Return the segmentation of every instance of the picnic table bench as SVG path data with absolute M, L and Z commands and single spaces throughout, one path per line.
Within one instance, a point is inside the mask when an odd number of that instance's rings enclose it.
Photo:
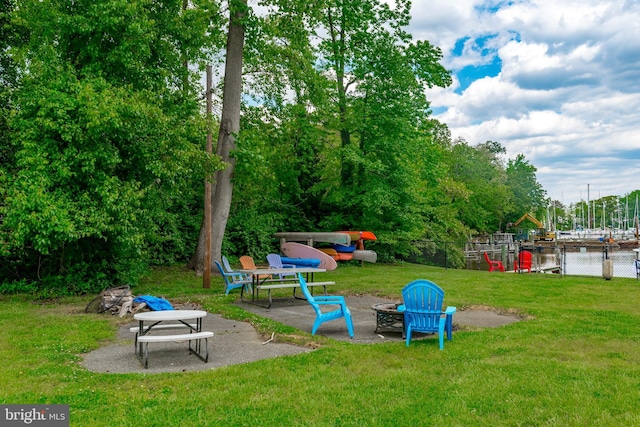
M 188 341 L 188 346 L 189 352 L 195 355 L 206 363 L 208 362 L 209 351 L 208 348 L 208 339 L 213 337 L 215 333 L 208 331 L 202 331 L 202 318 L 206 316 L 206 311 L 198 310 L 165 310 L 134 314 L 134 318 L 139 321 L 139 327 L 130 327 L 130 332 L 136 333 L 136 337 L 134 343 L 134 352 L 145 368 L 148 368 L 148 344 L 160 342 L 181 342 Z M 178 329 L 180 328 L 186 328 L 188 332 L 184 333 L 167 335 L 152 335 L 148 333 L 154 331 L 172 329 Z M 202 340 L 206 341 L 204 347 L 205 355 L 202 354 Z M 186 322 L 186 320 L 196 320 L 195 324 Z M 195 341 L 195 346 L 192 346 L 192 341 Z M 146 325 L 143 322 L 152 322 Z
M 268 295 L 268 304 L 262 306 L 269 309 L 272 304 L 271 290 L 276 289 L 292 289 L 294 298 L 299 299 L 304 299 L 296 295 L 296 289 L 300 289 L 300 284 L 297 276 L 283 277 L 274 277 L 282 274 L 286 274 L 290 275 L 300 273 L 311 274 L 312 280 L 307 282 L 307 286 L 311 288 L 322 286 L 325 294 L 327 293 L 326 286 L 335 285 L 335 281 L 313 281 L 313 274 L 317 272 L 325 272 L 326 270 L 317 268 L 307 267 L 295 267 L 293 268 L 284 268 L 280 269 L 270 268 L 257 268 L 253 270 L 238 270 L 243 273 L 251 275 L 252 279 L 252 296 L 251 303 L 258 305 L 259 295 L 259 290 L 266 290 Z M 244 303 L 244 293 L 245 287 L 241 291 L 241 299 Z

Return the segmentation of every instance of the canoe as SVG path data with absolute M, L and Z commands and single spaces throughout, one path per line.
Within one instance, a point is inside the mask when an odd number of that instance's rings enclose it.
M 376 263 L 377 259 L 377 254 L 375 251 L 367 250 L 356 250 L 351 254 L 353 255 L 352 259 L 354 260 L 358 260 L 372 263 Z
M 361 232 L 359 231 L 339 231 L 338 233 L 350 235 L 349 236 L 352 242 L 359 240 L 361 237 Z
M 377 238 L 373 232 L 367 231 L 342 231 L 339 233 L 344 233 L 349 235 L 351 239 L 351 241 L 364 240 L 377 240 Z
M 304 242 L 311 246 L 314 243 L 326 243 L 339 244 L 349 246 L 351 243 L 350 235 L 348 234 L 337 232 L 332 233 L 322 232 L 278 232 L 273 235 L 277 238 L 282 239 L 288 242 Z

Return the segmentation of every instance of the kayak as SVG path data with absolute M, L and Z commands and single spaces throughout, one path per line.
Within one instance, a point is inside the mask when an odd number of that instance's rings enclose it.
M 367 231 L 340 231 L 340 233 L 348 234 L 349 235 L 352 242 L 354 241 L 361 240 L 377 240 L 377 238 L 373 232 Z
M 341 253 L 351 253 L 356 250 L 356 246 L 354 245 L 349 246 L 333 244 L 331 246 L 336 252 Z

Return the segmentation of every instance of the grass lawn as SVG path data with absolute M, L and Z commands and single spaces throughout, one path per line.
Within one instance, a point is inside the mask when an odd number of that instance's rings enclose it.
M 372 294 L 399 299 L 402 286 L 417 278 L 428 278 L 445 289 L 445 306 L 489 306 L 522 314 L 526 320 L 495 329 L 463 328 L 439 352 L 437 340 L 414 341 L 408 349 L 402 342 L 362 345 L 316 337 L 244 311 L 231 303 L 240 295 L 223 296 L 220 278 L 214 276 L 211 290 L 202 290 L 202 280 L 179 268 L 160 268 L 132 291 L 138 295 L 148 293 L 180 301 L 197 301 L 206 309 L 236 319 L 251 321 L 266 337 L 275 331 L 277 340 L 304 344 L 313 341 L 320 347 L 314 352 L 199 372 L 162 374 L 95 374 L 81 367 L 81 355 L 116 339 L 117 317 L 82 312 L 90 297 L 66 299 L 54 302 L 34 302 L 25 296 L 7 296 L 0 298 L 0 404 L 70 404 L 71 426 L 309 426 L 497 426 L 589 426 L 640 425 L 640 284 L 634 279 L 605 279 L 536 274 L 505 274 L 407 265 L 379 265 L 343 266 L 323 277 L 337 282 L 332 292 L 346 294 Z M 215 337 L 210 344 L 215 358 Z

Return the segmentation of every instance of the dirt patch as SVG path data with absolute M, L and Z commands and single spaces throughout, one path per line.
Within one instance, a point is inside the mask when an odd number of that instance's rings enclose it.
M 467 308 L 458 310 L 453 317 L 453 322 L 455 326 L 457 324 L 475 327 L 488 328 L 488 327 L 493 328 L 510 324 L 522 320 L 520 316 L 509 314 L 502 314 L 496 310 L 484 310 Z
M 484 305 L 470 305 L 468 306 L 458 307 L 458 312 L 467 311 L 487 311 L 495 313 L 501 316 L 505 316 L 517 318 L 517 320 L 529 320 L 535 317 L 527 314 L 523 314 L 520 310 L 513 308 L 500 308 Z

